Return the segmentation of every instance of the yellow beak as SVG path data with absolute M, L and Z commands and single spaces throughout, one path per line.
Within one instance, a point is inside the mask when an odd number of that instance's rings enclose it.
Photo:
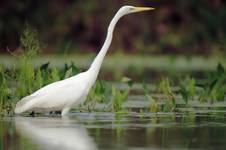
M 132 12 L 140 12 L 145 11 L 154 10 L 156 8 L 148 7 L 135 7 L 134 11 Z

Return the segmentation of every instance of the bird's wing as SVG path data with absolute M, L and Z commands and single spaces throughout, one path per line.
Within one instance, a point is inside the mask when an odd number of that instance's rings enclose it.
M 22 99 L 21 100 L 17 102 L 15 109 L 15 111 L 14 111 L 16 114 L 21 113 L 25 111 L 26 111 L 26 109 L 31 105 L 29 103 L 37 97 L 31 95 L 29 96 L 27 96 Z
M 54 107 L 60 106 L 63 101 L 62 100 L 69 96 L 75 98 L 80 97 L 80 94 L 82 94 L 82 89 L 84 89 L 83 80 L 83 76 L 81 76 L 80 74 L 73 78 L 68 78 L 68 79 L 52 83 L 42 88 L 30 95 L 26 97 L 25 97 L 16 104 L 15 113 L 22 113 L 29 110 L 37 107 L 38 108 L 42 108 L 40 107 L 47 108 L 51 106 Z
M 17 103 L 14 111 L 16 114 L 21 113 L 25 110 L 25 106 L 29 107 L 28 106 L 29 102 L 31 102 L 34 98 L 35 100 L 35 96 L 30 95 L 28 96 L 27 96 L 23 98 L 18 102 Z
M 51 89 L 56 89 L 61 82 L 62 81 L 57 81 L 59 82 L 55 82 L 44 87 L 38 90 L 32 94 L 23 98 L 19 101 L 18 101 L 16 105 L 14 113 L 15 112 L 17 114 L 21 113 L 30 109 L 35 103 L 35 101 L 39 101 L 37 100 L 41 98 L 40 97 L 44 96 L 47 91 L 51 91 Z
M 16 107 L 21 107 L 22 106 L 29 101 L 35 98 L 35 96 L 30 96 L 32 95 L 28 96 L 27 96 L 22 99 L 18 102 L 17 101 Z

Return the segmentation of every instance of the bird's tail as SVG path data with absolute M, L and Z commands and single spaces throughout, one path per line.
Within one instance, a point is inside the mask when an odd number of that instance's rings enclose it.
M 19 101 L 17 102 L 14 112 L 17 114 L 23 113 L 24 112 L 30 109 L 31 109 L 31 102 L 34 98 L 34 96 L 28 96 L 26 97 L 25 97 Z

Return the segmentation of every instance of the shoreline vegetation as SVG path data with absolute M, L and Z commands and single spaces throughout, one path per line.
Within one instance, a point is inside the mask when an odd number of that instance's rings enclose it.
M 137 111 L 141 113 L 150 112 L 174 112 L 190 110 L 194 110 L 198 107 L 205 107 L 210 113 L 213 107 L 224 104 L 224 107 L 216 107 L 216 110 L 225 108 L 226 74 L 225 67 L 226 63 L 224 59 L 212 58 L 205 59 L 201 57 L 183 57 L 177 58 L 172 56 L 170 57 L 140 56 L 133 56 L 115 55 L 106 59 L 102 69 L 110 68 L 107 72 L 113 73 L 112 77 L 116 83 L 116 85 L 104 80 L 98 80 L 88 96 L 87 100 L 83 106 L 79 107 L 85 109 L 85 111 L 106 111 L 122 113 L 133 111 L 132 106 L 137 103 L 132 103 L 131 96 L 140 95 L 144 100 L 145 107 L 137 107 Z M 94 55 L 86 56 L 82 57 L 78 56 L 77 57 L 64 55 L 56 58 L 47 56 L 37 56 L 41 53 L 42 45 L 38 39 L 38 35 L 37 31 L 27 26 L 21 36 L 21 46 L 17 52 L 12 53 L 12 56 L 6 57 L 1 56 L 0 71 L 0 113 L 3 115 L 12 115 L 16 102 L 23 97 L 32 93 L 42 87 L 56 81 L 65 79 L 77 74 L 83 70 L 78 68 L 87 68 L 87 62 L 91 62 Z M 147 80 L 151 81 L 155 79 L 149 80 L 151 75 L 147 71 L 153 69 L 156 71 L 169 72 L 165 76 L 161 75 L 157 81 L 153 82 L 153 85 L 148 84 Z M 138 83 L 126 77 L 131 71 L 141 75 L 142 77 Z M 187 72 L 198 72 L 195 77 Z M 203 72 L 201 79 L 199 72 Z M 140 88 L 135 91 L 134 86 Z M 176 74 L 179 72 L 185 72 L 182 74 Z M 76 64 L 70 60 L 76 61 Z M 117 62 L 122 64 L 117 64 Z
M 213 56 L 209 57 L 203 56 L 192 56 L 174 55 L 168 56 L 170 55 L 142 55 L 124 54 L 119 51 L 113 54 L 108 54 L 105 59 L 103 65 L 103 69 L 100 70 L 117 69 L 124 70 L 130 67 L 145 69 L 151 69 L 155 71 L 172 71 L 170 70 L 179 71 L 189 71 L 193 72 L 210 71 L 214 71 L 219 63 L 225 68 L 226 66 L 226 62 L 225 57 L 219 56 Z M 77 53 L 79 54 L 46 54 L 44 55 L 40 54 L 34 57 L 30 62 L 33 67 L 38 67 L 46 63 L 50 62 L 49 69 L 54 67 L 58 69 L 62 69 L 66 63 L 67 64 L 73 63 L 80 68 L 87 69 L 91 63 L 96 54 L 92 53 L 86 54 Z M 18 61 L 18 57 L 14 57 L 13 55 L 0 55 L 0 64 L 5 68 L 10 69 L 14 67 L 19 67 Z M 124 65 L 118 65 L 116 64 L 123 64 Z M 113 50 L 116 51 L 118 50 Z

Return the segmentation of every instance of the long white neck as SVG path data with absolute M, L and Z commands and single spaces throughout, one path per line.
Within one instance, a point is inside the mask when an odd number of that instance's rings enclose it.
M 88 71 L 91 75 L 91 85 L 93 85 L 94 84 L 96 80 L 102 64 L 104 58 L 109 48 L 112 41 L 113 36 L 113 32 L 116 24 L 121 17 L 123 16 L 122 14 L 118 12 L 114 17 L 111 22 L 108 28 L 107 36 L 103 45 L 100 51 L 94 60 L 90 67 Z

